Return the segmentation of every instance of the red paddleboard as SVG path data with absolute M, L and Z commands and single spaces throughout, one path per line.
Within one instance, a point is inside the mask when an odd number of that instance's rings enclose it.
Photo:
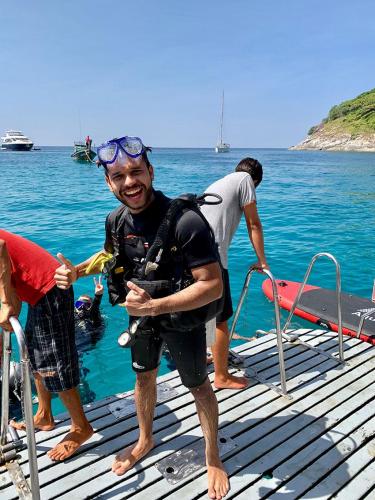
M 299 304 L 295 310 L 295 314 L 306 320 L 319 325 L 336 332 L 338 331 L 337 303 L 336 291 L 317 287 L 310 285 L 305 285 L 304 290 L 300 298 Z M 356 337 L 361 316 L 372 309 L 375 309 L 375 303 L 370 300 L 350 294 L 341 293 L 342 330 L 344 334 L 351 336 Z M 301 283 L 283 280 L 276 280 L 277 290 L 280 307 L 290 310 L 297 295 Z M 375 345 L 375 310 L 364 322 L 360 339 Z M 262 287 L 264 294 L 271 300 L 273 300 L 272 284 L 270 278 L 263 282 Z

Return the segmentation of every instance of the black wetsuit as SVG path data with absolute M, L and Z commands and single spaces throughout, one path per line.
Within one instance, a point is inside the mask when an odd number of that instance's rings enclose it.
M 146 372 L 157 368 L 160 362 L 163 343 L 165 342 L 178 370 L 184 385 L 188 387 L 196 387 L 202 384 L 207 377 L 206 358 L 206 339 L 204 323 L 191 330 L 167 330 L 160 325 L 160 318 L 156 317 L 149 320 L 143 331 L 137 334 L 137 342 L 131 347 L 133 369 L 137 372 Z M 192 269 L 212 263 L 218 259 L 214 241 L 207 224 L 194 210 L 186 209 L 178 218 L 172 235 L 181 252 L 183 265 L 186 269 Z M 160 192 L 155 192 L 155 199 L 148 208 L 139 214 L 129 214 L 127 223 L 119 240 L 121 248 L 121 254 L 126 256 L 122 264 L 125 269 L 136 267 L 139 263 L 135 247 L 141 244 L 147 249 L 153 243 L 157 231 L 167 211 L 170 200 Z M 172 279 L 175 263 L 172 259 L 160 266 L 158 273 L 158 279 Z M 113 251 L 112 236 L 107 217 L 105 250 Z
M 83 361 L 85 352 L 90 351 L 103 336 L 105 328 L 105 323 L 100 311 L 100 306 L 103 294 L 95 294 L 95 295 L 90 308 L 74 312 L 77 352 L 78 350 L 80 381 L 78 387 L 82 404 L 88 404 L 96 399 L 96 394 L 91 390 L 86 377 L 90 370 L 84 366 Z

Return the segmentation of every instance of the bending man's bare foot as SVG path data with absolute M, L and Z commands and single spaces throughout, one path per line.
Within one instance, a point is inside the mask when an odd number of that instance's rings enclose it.
M 34 418 L 34 426 L 35 430 L 47 431 L 51 431 L 55 427 L 55 423 L 52 416 L 51 418 L 38 416 L 38 412 Z M 15 420 L 11 420 L 9 423 L 10 426 L 18 430 L 26 430 L 26 426 L 25 422 L 16 422 Z
M 208 495 L 210 499 L 220 500 L 226 496 L 230 488 L 229 481 L 227 474 L 224 468 L 222 463 L 220 461 L 215 465 L 207 465 L 208 483 Z
M 89 425 L 83 429 L 75 429 L 70 431 L 54 448 L 50 450 L 47 454 L 51 460 L 56 461 L 62 461 L 68 458 L 74 454 L 80 446 L 92 436 L 94 432 L 91 426 Z
M 229 389 L 240 390 L 248 387 L 250 382 L 248 378 L 235 376 L 228 374 L 228 376 L 224 378 L 220 378 L 216 376 L 215 375 L 214 384 L 217 389 Z
M 126 448 L 120 453 L 116 456 L 112 466 L 112 470 L 115 474 L 119 476 L 124 474 L 127 470 L 131 469 L 134 465 L 146 455 L 148 454 L 150 450 L 155 446 L 152 440 L 145 443 L 137 443 Z

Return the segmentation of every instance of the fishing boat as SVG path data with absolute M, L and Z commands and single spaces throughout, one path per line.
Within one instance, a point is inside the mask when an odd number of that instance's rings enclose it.
M 96 154 L 91 148 L 92 141 L 88 135 L 85 141 L 78 141 L 74 142 L 74 148 L 73 152 L 71 156 L 74 160 L 82 162 L 91 162 L 95 159 Z
M 223 142 L 223 127 L 224 107 L 224 92 L 223 90 L 222 97 L 221 113 L 220 126 L 220 138 L 215 148 L 215 152 L 218 153 L 224 153 L 229 152 L 230 148 L 230 144 Z

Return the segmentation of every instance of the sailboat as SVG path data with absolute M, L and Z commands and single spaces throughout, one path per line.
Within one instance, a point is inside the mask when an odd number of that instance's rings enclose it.
M 230 148 L 230 144 L 223 142 L 223 126 L 224 106 L 224 92 L 223 90 L 222 97 L 221 115 L 220 126 L 220 142 L 216 145 L 215 150 L 216 153 L 224 153 L 229 152 Z

